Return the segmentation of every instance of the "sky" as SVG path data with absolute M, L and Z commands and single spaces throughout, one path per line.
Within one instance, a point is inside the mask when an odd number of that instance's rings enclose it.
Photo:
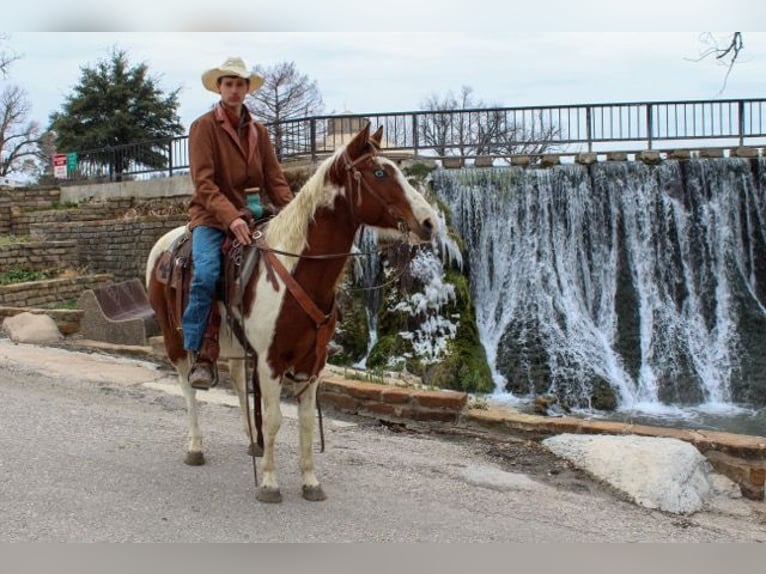
M 0 81 L 0 88 L 11 83 L 26 90 L 31 106 L 31 118 L 47 126 L 49 115 L 59 109 L 80 79 L 82 66 L 93 67 L 114 48 L 125 50 L 131 64 L 144 63 L 166 93 L 179 87 L 179 115 L 184 128 L 217 101 L 217 96 L 201 87 L 201 74 L 232 56 L 242 56 L 248 64 L 268 67 L 292 60 L 300 72 L 316 81 L 325 104 L 325 113 L 370 113 L 420 110 L 428 96 L 459 92 L 463 85 L 472 88 L 474 98 L 484 104 L 503 107 L 722 98 L 758 98 L 766 96 L 766 32 L 744 32 L 744 50 L 723 88 L 727 68 L 711 58 L 699 60 L 703 51 L 711 46 L 700 32 L 616 32 L 452 31 L 424 32 L 229 32 L 76 32 L 54 31 L 6 32 L 0 47 L 21 56 Z M 712 32 L 723 43 L 731 32 Z

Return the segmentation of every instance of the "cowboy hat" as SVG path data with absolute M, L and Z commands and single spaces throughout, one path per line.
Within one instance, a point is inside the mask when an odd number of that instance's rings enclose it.
M 233 76 L 243 78 L 249 81 L 249 89 L 248 93 L 252 93 L 259 89 L 265 81 L 263 77 L 251 71 L 242 58 L 236 57 L 230 57 L 219 67 L 213 68 L 204 72 L 202 76 L 202 81 L 203 85 L 206 89 L 215 93 L 220 93 L 217 82 L 219 78 L 227 76 Z

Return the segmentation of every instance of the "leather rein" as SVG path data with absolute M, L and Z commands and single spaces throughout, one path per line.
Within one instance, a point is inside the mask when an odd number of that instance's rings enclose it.
M 317 330 L 315 348 L 315 362 L 310 373 L 312 378 L 317 376 L 325 357 L 326 348 L 334 331 L 335 321 L 337 314 L 337 304 L 335 298 L 328 314 L 321 310 L 276 256 L 276 254 L 306 259 L 319 259 L 346 258 L 350 256 L 364 254 L 342 253 L 311 255 L 296 254 L 270 248 L 265 242 L 261 231 L 255 231 L 252 236 L 255 246 L 265 258 L 267 277 L 277 291 L 278 285 L 274 276 L 275 271 L 296 301 L 313 322 Z M 359 226 L 354 206 L 361 198 L 362 188 L 380 202 L 392 218 L 398 221 L 398 228 L 406 235 L 408 228 L 404 219 L 398 216 L 389 208 L 387 203 L 365 180 L 357 167 L 360 163 L 370 160 L 376 155 L 374 151 L 362 155 L 353 161 L 344 149 L 342 157 L 344 159 L 349 193 L 348 205 L 354 228 Z M 353 194 L 355 181 L 357 194 Z
M 335 297 L 329 313 L 323 312 L 276 256 L 277 254 L 302 259 L 323 259 L 344 258 L 367 255 L 363 253 L 340 253 L 309 255 L 293 253 L 271 248 L 265 243 L 263 234 L 259 229 L 252 232 L 253 246 L 259 250 L 263 256 L 268 280 L 277 291 L 279 286 L 274 273 L 278 275 L 287 289 L 314 324 L 317 331 L 314 351 L 315 359 L 309 378 L 301 389 L 294 395 L 297 401 L 317 378 L 321 365 L 326 359 L 326 350 L 334 331 L 337 314 L 337 302 Z M 344 149 L 343 156 L 347 176 L 348 202 L 350 215 L 355 228 L 359 226 L 354 204 L 361 199 L 362 187 L 373 197 L 381 203 L 391 217 L 398 222 L 398 227 L 405 237 L 409 229 L 404 219 L 394 213 L 383 198 L 365 181 L 356 165 L 373 158 L 376 154 L 373 150 L 352 161 Z M 262 417 L 260 406 L 260 386 L 257 378 L 257 365 L 253 371 L 253 391 L 255 395 L 255 423 L 257 435 L 257 444 L 263 448 Z M 317 401 L 321 442 L 321 452 L 324 452 L 324 437 L 321 410 Z M 250 426 L 250 417 L 247 413 L 248 425 L 252 442 L 253 430 Z M 235 240 L 233 244 L 233 248 L 246 247 Z M 255 484 L 257 485 L 257 476 L 253 457 L 253 468 Z M 354 197 L 354 182 L 356 182 L 356 197 Z M 244 343 L 246 349 L 250 346 Z

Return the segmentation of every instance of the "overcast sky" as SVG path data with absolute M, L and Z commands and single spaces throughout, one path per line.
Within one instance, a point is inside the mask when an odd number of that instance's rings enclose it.
M 701 32 L 547 32 L 517 31 L 526 27 L 507 21 L 508 30 L 487 30 L 472 32 L 214 32 L 9 32 L 1 46 L 22 56 L 0 84 L 16 83 L 27 91 L 32 107 L 32 118 L 47 126 L 49 113 L 59 109 L 80 78 L 82 66 L 92 66 L 106 57 L 111 47 L 127 50 L 131 63 L 145 62 L 164 90 L 180 88 L 180 117 L 185 128 L 218 99 L 202 87 L 200 77 L 205 69 L 218 66 L 229 56 L 241 56 L 250 64 L 270 65 L 293 60 L 300 71 L 317 81 L 327 113 L 403 111 L 417 110 L 430 94 L 458 93 L 462 85 L 473 87 L 475 98 L 488 105 L 509 106 L 690 99 L 766 97 L 766 32 L 744 32 L 745 49 L 721 94 L 726 69 L 711 58 L 694 62 L 708 46 L 700 39 Z M 764 10 L 758 1 L 753 8 L 754 21 L 763 22 Z M 723 41 L 729 33 L 711 33 Z

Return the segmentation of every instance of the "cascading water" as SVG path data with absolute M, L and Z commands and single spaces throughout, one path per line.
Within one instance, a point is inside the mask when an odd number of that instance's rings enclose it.
M 455 297 L 454 286 L 444 281 L 444 267 L 462 268 L 462 255 L 458 246 L 448 234 L 444 214 L 437 210 L 439 221 L 437 236 L 432 241 L 431 248 L 416 252 L 407 263 L 407 275 L 421 287 L 406 294 L 403 298 L 386 302 L 388 312 L 403 312 L 420 317 L 421 321 L 417 329 L 400 332 L 398 336 L 412 341 L 414 354 L 427 365 L 438 360 L 446 353 L 446 340 L 455 336 L 457 327 L 452 318 L 443 316 L 442 311 Z M 363 369 L 367 367 L 367 360 L 378 339 L 377 323 L 384 293 L 383 288 L 387 282 L 396 281 L 397 270 L 390 266 L 388 260 L 381 257 L 379 251 L 378 236 L 374 229 L 364 228 L 358 237 L 357 248 L 365 257 L 356 258 L 353 275 L 354 285 L 363 289 L 368 331 L 367 351 L 364 357 L 352 366 Z M 387 367 L 395 368 L 403 363 L 403 357 L 391 356 Z
M 360 284 L 364 289 L 364 301 L 368 327 L 368 340 L 367 351 L 364 357 L 352 366 L 364 369 L 370 352 L 377 341 L 377 314 L 381 298 L 381 290 L 379 289 L 381 272 L 381 260 L 378 250 L 378 240 L 377 235 L 373 229 L 363 228 L 357 240 L 359 250 L 365 256 L 355 259 L 354 276 L 355 283 Z
M 578 406 L 593 406 L 606 387 L 619 409 L 636 409 L 643 405 L 766 404 L 766 307 L 766 180 L 764 160 L 721 159 L 713 160 L 666 161 L 654 167 L 638 162 L 605 162 L 586 167 L 574 164 L 545 169 L 495 168 L 435 172 L 433 189 L 451 207 L 453 227 L 465 240 L 478 327 L 499 391 L 517 395 L 552 392 Z

